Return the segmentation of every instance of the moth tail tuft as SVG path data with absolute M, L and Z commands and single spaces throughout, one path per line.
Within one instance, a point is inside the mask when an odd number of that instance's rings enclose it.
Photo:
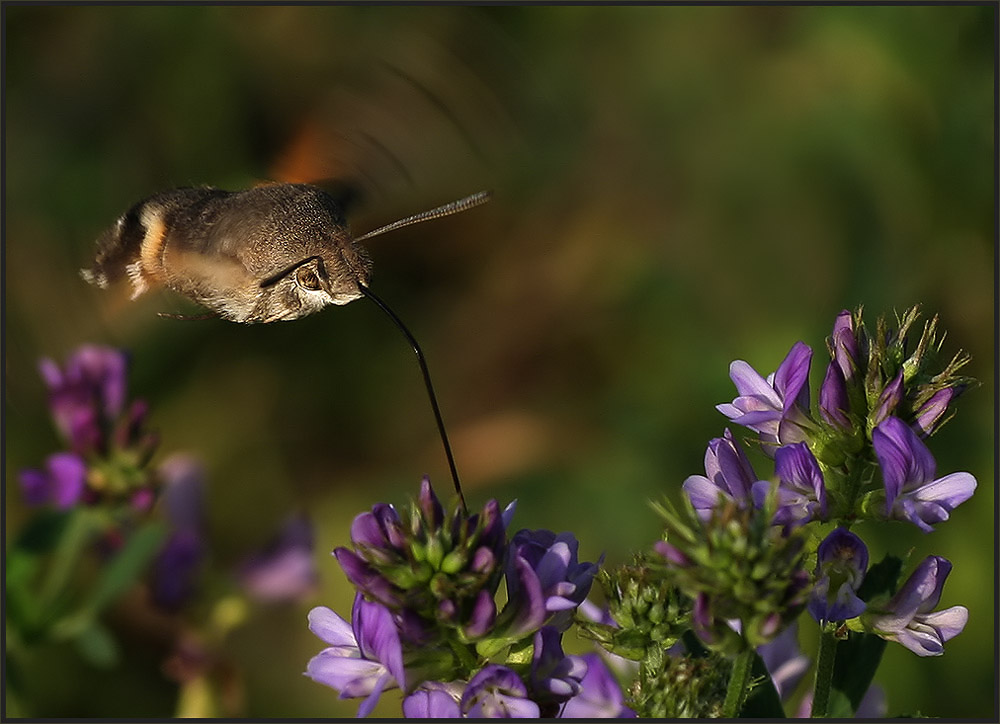
M 96 286 L 102 289 L 106 289 L 109 284 L 106 274 L 98 268 L 91 269 L 79 269 L 80 277 L 88 283 Z

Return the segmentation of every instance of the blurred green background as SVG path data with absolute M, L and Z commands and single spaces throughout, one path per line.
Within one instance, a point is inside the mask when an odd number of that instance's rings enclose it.
M 736 357 L 770 373 L 797 339 L 814 347 L 813 389 L 825 368 L 823 342 L 839 309 L 865 304 L 867 321 L 918 302 L 948 330 L 945 354 L 967 349 L 981 386 L 960 399 L 958 416 L 931 441 L 941 473 L 969 469 L 981 484 L 974 498 L 929 536 L 901 523 L 860 529 L 877 558 L 886 550 L 943 555 L 956 562 L 941 604 L 968 606 L 970 624 L 939 659 L 921 659 L 891 644 L 876 680 L 887 688 L 890 714 L 920 712 L 949 718 L 990 716 L 994 700 L 994 366 L 993 7 L 6 7 L 5 425 L 8 538 L 24 516 L 16 470 L 37 464 L 56 446 L 36 365 L 40 355 L 62 359 L 83 341 L 118 345 L 132 351 L 131 394 L 150 401 L 163 452 L 193 451 L 209 468 L 212 560 L 223 568 L 260 543 L 291 509 L 307 509 L 317 525 L 317 560 L 324 585 L 314 601 L 259 612 L 227 641 L 224 655 L 243 672 L 240 714 L 256 717 L 351 716 L 358 705 L 301 676 L 307 660 L 323 646 L 305 627 L 306 611 L 321 602 L 346 614 L 352 594 L 329 551 L 347 541 L 351 517 L 378 501 L 404 502 L 427 472 L 446 496 L 451 486 L 416 364 L 401 337 L 373 306 L 363 301 L 291 323 L 255 326 L 160 319 L 156 311 L 192 313 L 194 306 L 166 292 L 128 302 L 126 289 L 99 291 L 79 279 L 98 234 L 138 199 L 168 187 L 201 184 L 241 189 L 266 179 L 363 178 L 367 201 L 349 216 L 357 233 L 486 187 L 496 200 L 484 208 L 371 240 L 375 289 L 411 327 L 427 354 L 470 504 L 519 499 L 515 526 L 573 530 L 585 559 L 618 562 L 660 533 L 648 500 L 677 492 L 686 475 L 701 472 L 705 445 L 726 426 L 714 405 L 734 397 L 726 366 Z M 161 674 L 164 642 L 125 627 L 129 666 L 94 672 L 65 650 L 48 651 L 35 684 L 50 716 L 170 716 L 177 691 Z M 375 714 L 398 715 L 398 695 L 390 692 Z

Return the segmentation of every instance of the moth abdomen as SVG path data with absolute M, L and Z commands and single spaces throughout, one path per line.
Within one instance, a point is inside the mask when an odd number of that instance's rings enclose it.
M 98 250 L 95 260 L 91 268 L 81 270 L 81 274 L 85 280 L 102 288 L 126 275 L 126 268 L 137 260 L 141 252 L 141 244 L 147 232 L 139 217 L 139 212 L 146 202 L 140 202 L 118 218 L 114 225 L 100 235 L 97 242 Z
M 92 268 L 80 270 L 82 277 L 89 282 L 103 288 L 126 276 L 131 281 L 133 288 L 132 298 L 136 298 L 149 288 L 163 283 L 165 278 L 164 257 L 170 233 L 174 224 L 174 216 L 180 211 L 191 212 L 193 208 L 203 206 L 205 202 L 230 193 L 210 188 L 180 188 L 152 196 L 135 204 L 118 219 L 113 226 L 103 232 L 97 240 L 98 251 Z

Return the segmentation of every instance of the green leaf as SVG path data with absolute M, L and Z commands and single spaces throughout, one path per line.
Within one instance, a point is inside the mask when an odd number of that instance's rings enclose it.
M 160 522 L 151 522 L 136 530 L 128 539 L 123 547 L 104 569 L 84 603 L 73 613 L 59 621 L 54 628 L 54 634 L 62 639 L 75 638 L 82 635 L 84 631 L 94 625 L 94 621 L 101 611 L 132 585 L 144 571 L 147 564 L 159 550 L 166 533 L 166 526 Z
M 31 638 L 37 626 L 41 612 L 32 586 L 40 568 L 40 562 L 37 555 L 15 548 L 9 552 L 5 562 L 5 577 L 7 612 L 7 625 L 18 631 L 27 639 Z
M 878 667 L 887 642 L 876 635 L 850 632 L 848 639 L 840 641 L 837 648 L 827 716 L 837 718 L 847 718 L 852 717 L 871 684 Z
M 77 648 L 83 659 L 95 667 L 107 669 L 116 666 L 120 660 L 120 650 L 117 642 L 110 632 L 98 622 L 94 621 L 89 627 L 84 628 L 74 640 Z
M 95 616 L 135 582 L 144 571 L 146 566 L 158 551 L 166 535 L 166 526 L 160 522 L 150 522 L 138 529 L 127 541 L 124 546 L 104 570 L 84 607 Z
M 54 556 L 42 587 L 40 596 L 42 606 L 47 609 L 54 604 L 68 585 L 73 572 L 77 570 L 79 558 L 87 550 L 91 540 L 101 528 L 104 520 L 95 512 L 78 506 L 70 512 L 60 531 L 55 547 Z
M 861 585 L 858 589 L 858 596 L 865 601 L 869 601 L 880 596 L 891 596 L 896 590 L 899 577 L 904 562 L 900 559 L 891 555 L 886 555 L 880 562 L 870 567 Z
M 34 514 L 17 537 L 13 544 L 13 548 L 33 553 L 43 553 L 52 549 L 61 536 L 71 515 L 66 511 L 45 510 L 43 509 Z

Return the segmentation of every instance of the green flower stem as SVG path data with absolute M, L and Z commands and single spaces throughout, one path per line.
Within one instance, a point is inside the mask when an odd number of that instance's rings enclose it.
M 847 472 L 844 482 L 844 499 L 847 505 L 846 511 L 855 511 L 858 505 L 858 500 L 864 487 L 866 477 L 871 471 L 871 464 L 862 457 L 855 455 L 849 458 L 846 464 Z
M 747 698 L 755 653 L 752 647 L 747 646 L 734 660 L 722 713 L 722 718 L 737 718 Z
M 53 561 L 41 589 L 40 598 L 42 611 L 49 608 L 56 600 L 65 588 L 73 571 L 76 569 L 78 560 L 86 549 L 91 538 L 100 525 L 100 521 L 87 509 L 77 508 L 72 514 L 69 522 L 62 534 L 56 548 Z
M 821 637 L 816 670 L 816 676 L 812 709 L 812 717 L 817 718 L 826 717 L 829 703 L 838 641 L 832 628 L 828 626 L 823 632 Z

